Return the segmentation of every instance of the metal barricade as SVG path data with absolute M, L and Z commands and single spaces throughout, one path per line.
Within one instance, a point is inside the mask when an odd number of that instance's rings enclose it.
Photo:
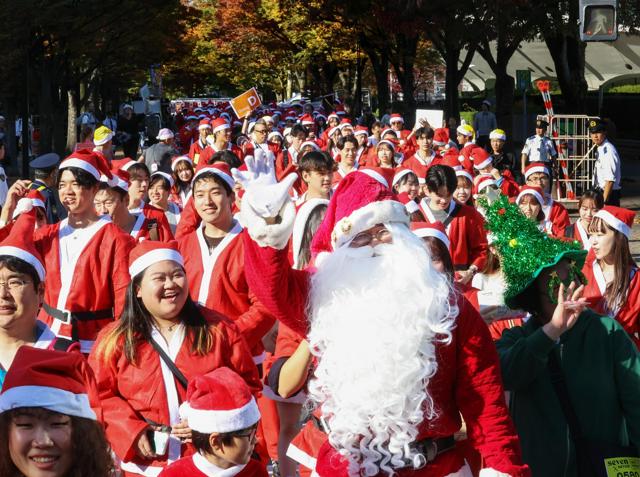
M 558 151 L 558 169 L 553 188 L 553 195 L 556 200 L 566 203 L 576 203 L 578 199 L 584 192 L 592 187 L 593 172 L 596 159 L 595 155 L 596 149 L 590 139 L 588 122 L 596 117 L 582 115 L 553 115 L 550 122 L 552 138 Z

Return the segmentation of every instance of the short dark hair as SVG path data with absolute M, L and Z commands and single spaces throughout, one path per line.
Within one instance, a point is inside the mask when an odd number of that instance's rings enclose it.
M 11 272 L 18 273 L 28 275 L 32 281 L 36 290 L 40 283 L 39 275 L 36 270 L 32 265 L 25 261 L 16 257 L 9 255 L 0 255 L 0 267 L 4 267 L 8 268 Z
M 439 164 L 431 167 L 429 169 L 426 176 L 426 185 L 429 192 L 437 193 L 440 188 L 444 186 L 450 194 L 454 192 L 457 187 L 457 177 L 453 168 L 446 165 Z
M 578 203 L 578 207 L 582 206 L 583 201 L 588 200 L 592 200 L 595 202 L 597 209 L 601 209 L 605 206 L 603 195 L 600 191 L 590 189 L 586 190 L 580 198 Z
M 137 180 L 140 173 L 145 173 L 149 178 L 150 172 L 146 164 L 137 162 L 131 165 L 127 170 L 130 176 L 130 180 Z
M 301 134 L 303 134 L 306 139 L 307 133 L 307 131 L 305 127 L 300 124 L 295 124 L 292 128 L 290 134 L 293 138 Z
M 169 180 L 165 177 L 162 175 L 158 174 L 153 176 L 150 180 L 149 184 L 149 188 L 150 188 L 160 181 L 162 181 L 164 188 L 168 191 L 172 190 L 171 189 L 171 184 Z
M 300 172 L 306 172 L 319 171 L 323 172 L 328 171 L 332 171 L 334 167 L 334 161 L 328 153 L 321 151 L 310 151 L 301 158 L 298 166 Z
M 58 175 L 57 184 L 59 186 L 63 171 L 66 170 L 70 171 L 74 177 L 76 182 L 83 188 L 89 189 L 100 183 L 93 175 L 86 171 L 82 169 L 75 167 L 69 167 L 60 171 L 60 174 Z
M 341 150 L 343 149 L 345 144 L 347 143 L 351 143 L 353 144 L 355 148 L 359 148 L 358 143 L 356 137 L 353 135 L 348 135 L 346 136 L 342 136 L 338 139 L 337 148 Z
M 240 160 L 235 153 L 229 150 L 223 150 L 215 153 L 208 162 L 209 165 L 218 162 L 223 162 L 227 164 L 231 168 L 239 168 L 242 164 Z
M 211 433 L 204 433 L 192 430 L 192 443 L 194 447 L 199 453 L 203 454 L 207 453 L 212 455 L 213 450 L 210 444 L 209 439 Z M 239 435 L 245 434 L 251 430 L 256 425 L 247 428 L 225 433 L 219 433 L 218 438 L 223 445 L 228 446 L 233 443 L 233 438 Z
M 111 190 L 117 194 L 119 196 L 120 200 L 123 200 L 128 193 L 128 192 L 120 187 L 116 186 L 112 187 L 108 184 L 104 182 L 100 182 L 98 186 L 98 190 L 102 191 L 103 190 Z
M 222 187 L 225 191 L 227 195 L 234 193 L 232 189 L 226 181 L 225 181 L 218 175 L 213 172 L 204 172 L 197 176 L 193 182 L 192 187 L 193 192 L 197 184 L 203 181 L 208 180 L 212 180 Z
M 430 127 L 421 127 L 417 129 L 415 134 L 415 138 L 418 139 L 423 136 L 426 136 L 426 138 L 431 139 L 434 137 L 434 130 Z
M 34 169 L 34 178 L 37 179 L 46 179 L 50 176 L 52 172 L 56 170 L 57 166 L 52 167 L 44 169 Z

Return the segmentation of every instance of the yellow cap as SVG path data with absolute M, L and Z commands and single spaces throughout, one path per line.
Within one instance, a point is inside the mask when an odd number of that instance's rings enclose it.
M 497 139 L 501 140 L 506 141 L 506 134 L 504 130 L 500 129 L 494 129 L 490 134 L 490 139 Z
M 471 125 L 467 124 L 464 124 L 459 126 L 456 130 L 458 134 L 461 134 L 468 137 L 473 137 L 475 133 L 474 129 Z
M 99 126 L 94 132 L 94 139 L 93 141 L 96 146 L 99 146 L 105 144 L 109 141 L 114 137 L 114 133 L 110 129 L 105 126 Z

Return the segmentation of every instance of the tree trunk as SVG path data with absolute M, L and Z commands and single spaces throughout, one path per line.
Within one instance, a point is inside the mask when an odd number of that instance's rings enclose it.
M 499 63 L 495 72 L 496 76 L 495 91 L 496 89 L 496 116 L 498 127 L 505 130 L 507 137 L 511 137 L 513 119 L 512 112 L 514 102 L 515 80 L 507 73 L 506 64 Z
M 39 149 L 39 154 L 45 153 L 52 150 L 54 117 L 53 119 L 53 95 L 51 68 L 50 62 L 43 57 L 40 81 L 41 88 L 39 106 L 40 104 L 40 121 L 39 128 L 40 132 Z
M 458 65 L 461 49 L 449 47 L 445 52 L 445 64 L 446 68 L 445 83 L 445 105 L 444 118 L 448 125 L 448 119 L 452 117 L 455 118 L 457 123 L 460 123 L 459 95 L 458 87 L 460 83 Z
M 70 153 L 74 150 L 77 140 L 76 120 L 78 116 L 78 111 L 77 107 L 78 99 L 78 93 L 70 89 L 67 93 L 68 102 L 67 125 L 67 135 L 66 152 Z
M 391 61 L 403 92 L 404 114 L 408 124 L 413 124 L 415 117 L 416 103 L 414 95 L 415 91 L 415 81 L 414 68 L 418 39 L 418 35 L 413 36 L 407 36 L 398 32 L 396 35 L 396 49 L 395 54 Z
M 585 54 L 586 44 L 573 35 L 562 34 L 560 31 L 557 35 L 549 35 L 545 36 L 545 42 L 552 57 L 554 64 L 559 84 L 564 102 L 563 112 L 570 114 L 582 114 L 586 113 L 586 103 L 588 87 L 584 74 L 585 68 Z

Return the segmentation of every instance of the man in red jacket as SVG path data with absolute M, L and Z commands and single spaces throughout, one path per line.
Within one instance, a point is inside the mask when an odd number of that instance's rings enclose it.
M 250 286 L 262 303 L 283 323 L 307 338 L 318 363 L 309 386 L 309 396 L 320 405 L 322 425 L 329 437 L 319 452 L 316 471 L 321 477 L 354 475 L 447 476 L 471 475 L 453 435 L 461 427 L 460 414 L 464 417 L 471 446 L 480 452 L 486 468 L 481 471 L 482 477 L 527 476 L 529 470 L 521 464 L 519 444 L 505 405 L 497 356 L 484 322 L 464 298 L 452 295 L 449 280 L 435 270 L 424 244 L 408 229 L 409 217 L 403 204 L 396 201 L 382 170 L 367 169 L 352 172 L 342 180 L 330 201 L 325 218 L 311 244 L 317 270 L 312 276 L 306 271 L 292 270 L 287 259 L 287 243 L 296 212 L 287 192 L 296 177 L 291 175 L 278 184 L 272 169 L 253 182 L 255 171 L 234 173 L 245 187 L 241 216 L 245 225 L 245 271 Z

